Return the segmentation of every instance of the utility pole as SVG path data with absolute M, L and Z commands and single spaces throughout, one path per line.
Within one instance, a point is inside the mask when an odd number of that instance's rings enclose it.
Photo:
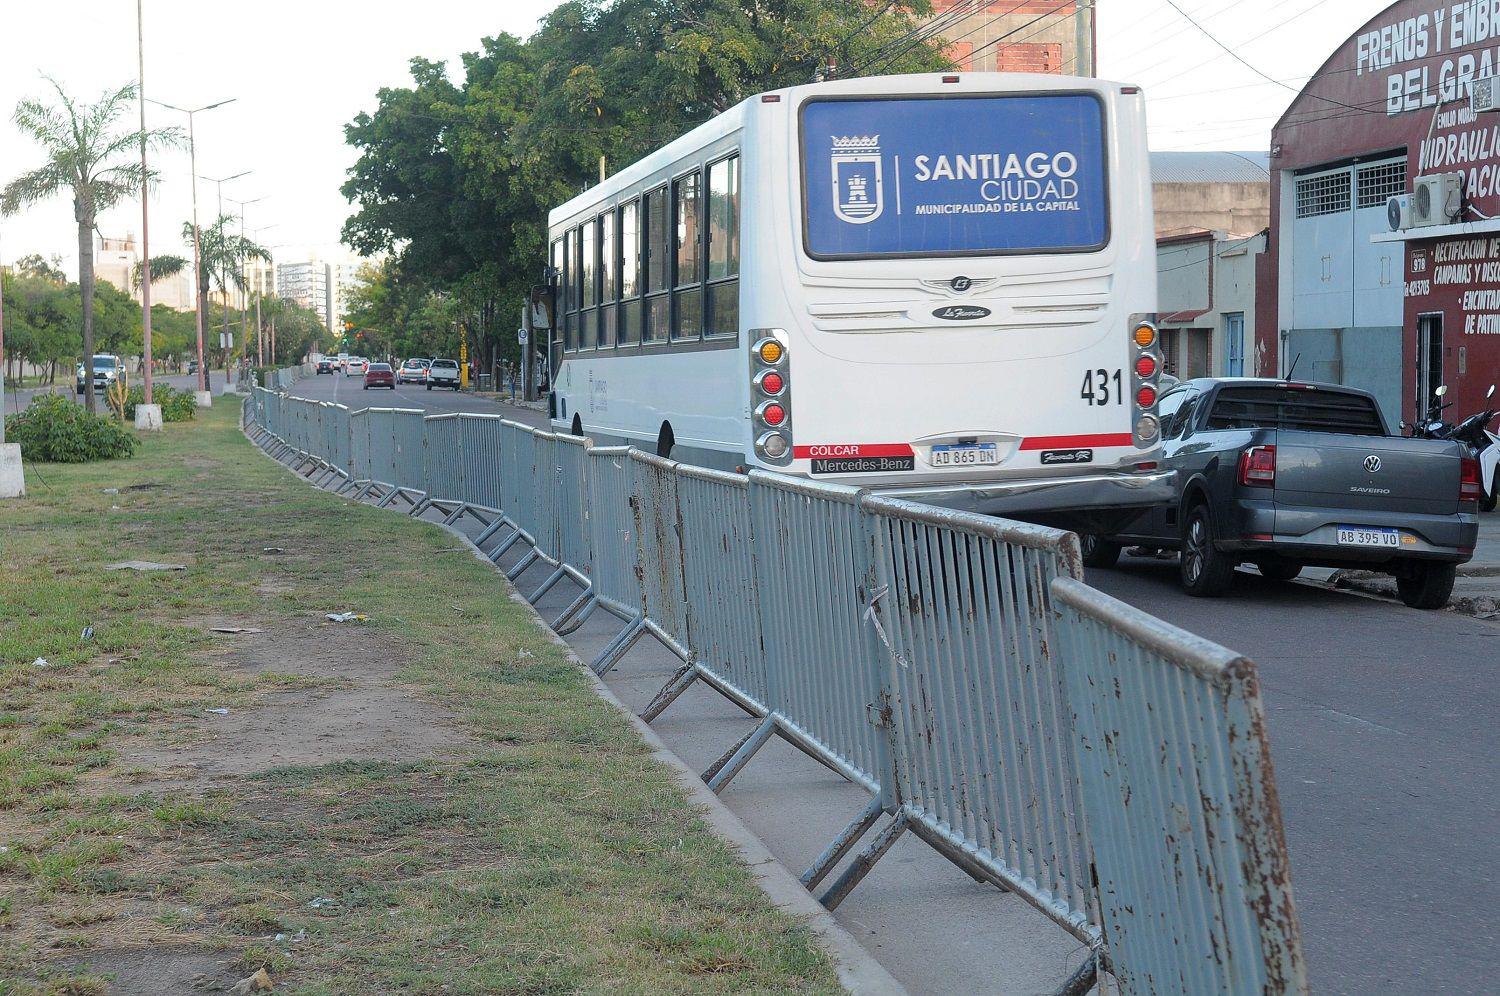
M 138 87 L 140 127 L 142 236 L 141 247 L 142 269 L 143 349 L 143 401 L 149 407 L 153 402 L 153 369 L 151 294 L 152 287 L 149 242 L 149 196 L 144 73 L 144 49 L 143 0 L 137 0 L 138 38 Z M 144 419 L 137 417 L 137 428 L 144 421 L 149 429 L 151 415 Z
M 235 97 L 208 105 L 193 109 L 186 109 L 154 100 L 150 101 L 160 106 L 187 115 L 188 124 L 192 202 L 193 252 L 193 282 L 194 288 L 197 367 L 197 401 L 199 407 L 208 407 L 211 403 L 211 394 L 208 389 L 208 377 L 204 346 L 204 305 L 208 291 L 200 285 L 207 283 L 202 270 L 196 181 L 200 177 L 196 174 L 195 115 L 234 102 Z
M 1077 11 L 1075 18 L 1075 75 L 1086 77 L 1097 77 L 1097 39 L 1095 23 L 1095 0 L 1075 0 Z

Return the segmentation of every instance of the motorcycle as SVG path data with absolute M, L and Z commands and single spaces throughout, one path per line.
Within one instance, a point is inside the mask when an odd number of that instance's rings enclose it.
M 1481 478 L 1484 496 L 1480 501 L 1481 511 L 1492 512 L 1500 502 L 1500 486 L 1497 482 L 1497 471 L 1500 467 L 1500 436 L 1490 431 L 1487 425 L 1500 414 L 1500 409 L 1488 409 L 1474 414 L 1453 425 L 1443 420 L 1441 413 L 1453 403 L 1442 403 L 1447 390 L 1445 384 L 1436 390 L 1433 404 L 1418 424 L 1410 427 L 1413 438 L 1458 440 L 1467 446 L 1480 464 Z M 1496 388 L 1492 383 L 1486 394 L 1487 401 L 1493 398 Z
M 1500 464 L 1500 437 L 1488 429 L 1489 423 L 1500 414 L 1500 409 L 1493 408 L 1470 415 L 1452 427 L 1447 438 L 1462 442 L 1469 447 L 1480 464 L 1481 478 L 1484 494 L 1480 501 L 1480 509 L 1486 512 L 1494 511 L 1500 500 L 1500 490 L 1496 481 L 1497 468 Z M 1487 402 L 1494 397 L 1496 388 L 1492 384 L 1486 395 Z

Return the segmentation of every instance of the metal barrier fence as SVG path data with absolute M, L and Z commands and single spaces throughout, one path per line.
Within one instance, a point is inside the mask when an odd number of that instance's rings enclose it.
M 809 889 L 840 872 L 819 898 L 831 909 L 843 901 L 907 830 L 971 874 L 1015 892 L 1096 952 L 1062 990 L 1083 993 L 1102 965 L 1128 993 L 1304 993 L 1307 984 L 1254 665 L 1086 587 L 1073 534 L 871 495 L 861 490 L 756 471 L 743 475 L 691 467 L 625 447 L 606 447 L 487 416 L 344 409 L 259 390 L 246 403 L 247 419 L 273 440 L 392 495 L 411 491 L 413 514 L 438 504 L 452 523 L 469 510 L 486 525 L 475 541 L 495 562 L 520 543 L 507 575 L 518 581 L 540 563 L 548 569 L 532 600 L 570 576 L 579 592 L 553 626 L 576 626 L 601 607 L 625 624 L 592 666 L 604 674 L 643 633 L 651 633 L 684 663 L 643 714 L 649 722 L 698 679 L 744 707 L 755 723 L 704 775 L 721 792 L 771 736 L 779 736 L 870 792 L 871 800 L 802 875 Z M 887 822 L 855 857 L 849 857 L 883 817 Z

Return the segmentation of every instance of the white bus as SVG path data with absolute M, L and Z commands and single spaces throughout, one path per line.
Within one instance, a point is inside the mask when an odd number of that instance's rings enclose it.
M 549 216 L 551 273 L 556 274 L 550 401 L 553 427 L 609 443 L 628 442 L 686 462 L 729 469 L 755 467 L 849 484 L 947 506 L 1094 528 L 1169 496 L 1171 480 L 1159 465 L 1154 233 L 1143 96 L 1136 87 L 1080 78 L 1014 74 L 964 73 L 875 77 L 787 88 L 748 99 L 555 209 Z

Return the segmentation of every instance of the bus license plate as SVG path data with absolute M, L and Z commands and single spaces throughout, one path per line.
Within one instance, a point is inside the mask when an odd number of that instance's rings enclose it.
M 934 445 L 930 452 L 930 464 L 935 467 L 948 466 L 994 465 L 999 463 L 998 445 L 994 443 L 982 443 L 980 444 L 951 444 Z
M 1389 548 L 1398 548 L 1400 544 L 1400 533 L 1398 529 L 1373 528 L 1350 526 L 1340 526 L 1337 530 L 1337 544 L 1344 545 Z

